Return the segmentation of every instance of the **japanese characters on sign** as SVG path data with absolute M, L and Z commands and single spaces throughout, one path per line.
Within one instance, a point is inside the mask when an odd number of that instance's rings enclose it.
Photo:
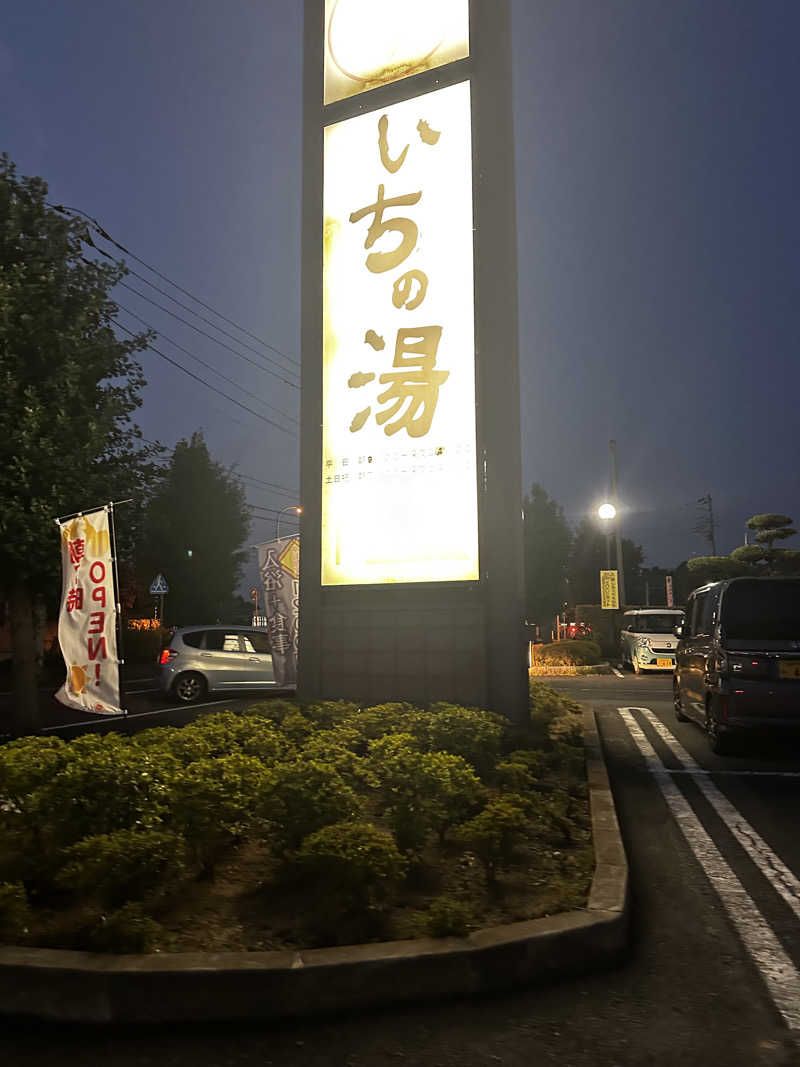
M 469 56 L 469 0 L 404 0 L 401 4 L 394 0 L 325 0 L 325 47 L 324 104 L 350 97 L 364 91 Z
M 299 603 L 299 559 L 300 545 L 298 537 L 264 543 L 258 546 L 258 564 L 264 595 L 267 628 L 269 633 L 275 680 L 278 686 L 292 686 L 296 683 L 297 660 L 299 638 L 298 625 Z
M 334 124 L 325 129 L 324 190 L 324 282 L 322 533 L 322 585 L 434 581 L 475 580 L 479 577 L 476 461 L 472 179 L 470 85 L 464 82 Z
M 609 610 L 617 610 L 619 606 L 618 583 L 618 572 L 615 570 L 600 570 L 601 597 L 601 608 Z
M 58 524 L 61 538 L 63 587 L 58 629 L 58 637 L 67 672 L 65 682 L 55 695 L 65 705 L 100 714 L 120 714 L 119 669 L 116 636 L 116 607 L 107 509 L 102 509 Z

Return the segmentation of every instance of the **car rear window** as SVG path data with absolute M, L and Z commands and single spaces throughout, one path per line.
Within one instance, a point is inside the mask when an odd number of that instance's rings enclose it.
M 204 632 L 206 632 L 202 630 L 198 631 L 185 632 L 182 636 L 183 643 L 189 647 L 198 648 L 202 647 Z
M 800 581 L 756 580 L 733 582 L 725 591 L 722 603 L 721 622 L 726 637 L 736 640 L 800 640 Z

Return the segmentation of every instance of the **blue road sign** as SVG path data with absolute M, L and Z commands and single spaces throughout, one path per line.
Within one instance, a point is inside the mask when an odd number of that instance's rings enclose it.
M 150 586 L 150 593 L 156 595 L 163 595 L 169 593 L 168 585 L 163 575 L 160 572 L 154 579 Z

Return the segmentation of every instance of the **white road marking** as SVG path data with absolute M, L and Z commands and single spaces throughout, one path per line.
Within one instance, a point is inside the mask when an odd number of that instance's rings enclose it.
M 749 776 L 764 777 L 800 777 L 800 771 L 754 770 L 741 770 L 729 769 L 709 770 L 702 768 L 695 770 L 683 768 L 679 769 L 670 769 L 671 774 L 685 774 L 693 776 L 722 776 L 745 777 Z
M 612 670 L 615 675 L 621 678 L 624 677 L 623 673 L 615 667 L 612 666 Z
M 134 695 L 147 693 L 158 692 L 158 687 L 153 687 L 153 688 L 133 690 L 125 688 L 125 695 Z
M 761 975 L 776 1007 L 791 1031 L 800 1031 L 800 975 L 777 938 L 697 817 L 633 716 L 631 708 L 618 708 L 619 713 L 659 788 L 684 837 L 721 900 L 738 934 Z
M 91 726 L 105 722 L 112 721 L 117 722 L 155 715 L 161 715 L 178 710 L 194 710 L 214 706 L 225 702 L 225 698 L 201 704 L 185 704 L 142 712 L 124 715 L 99 716 L 97 724 L 93 720 L 87 720 L 44 727 L 41 732 Z
M 739 843 L 795 914 L 800 919 L 800 881 L 770 848 L 764 840 L 709 778 L 703 774 L 703 770 L 667 728 L 650 709 L 641 708 L 640 711 L 684 768 L 695 776 L 698 787 Z

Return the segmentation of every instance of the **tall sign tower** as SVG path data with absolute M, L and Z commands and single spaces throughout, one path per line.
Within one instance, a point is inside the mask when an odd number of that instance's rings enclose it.
M 523 608 L 516 246 L 509 12 L 504 0 L 305 0 L 301 469 L 303 512 L 301 571 L 299 690 L 303 698 L 344 698 L 365 702 L 447 700 L 487 707 L 520 721 L 528 714 Z

